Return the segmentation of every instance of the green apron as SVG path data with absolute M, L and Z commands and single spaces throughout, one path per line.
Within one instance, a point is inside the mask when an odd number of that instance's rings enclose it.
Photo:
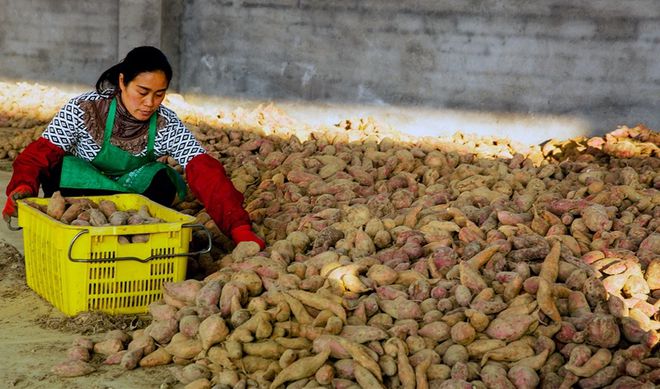
M 169 166 L 156 160 L 153 152 L 157 127 L 157 113 L 152 114 L 150 120 L 146 155 L 141 157 L 136 156 L 110 143 L 110 139 L 115 118 L 117 101 L 115 97 L 110 106 L 106 122 L 103 143 L 99 152 L 91 163 L 77 157 L 70 155 L 64 157 L 60 182 L 60 186 L 64 188 L 106 190 L 123 193 L 144 193 L 151 183 L 155 174 L 164 168 L 176 187 L 179 198 L 184 198 L 186 194 L 186 185 L 181 176 Z

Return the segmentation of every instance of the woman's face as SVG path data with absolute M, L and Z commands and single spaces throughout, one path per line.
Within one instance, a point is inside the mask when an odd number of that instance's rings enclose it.
M 126 85 L 124 82 L 124 74 L 119 74 L 119 85 L 121 92 L 121 99 L 123 104 L 130 114 L 135 118 L 142 121 L 147 121 L 158 108 L 164 99 L 168 87 L 168 83 L 165 72 L 158 70 L 156 71 L 140 73 Z

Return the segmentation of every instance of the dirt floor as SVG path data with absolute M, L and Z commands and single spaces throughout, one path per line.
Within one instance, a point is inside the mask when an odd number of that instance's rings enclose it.
M 174 380 L 166 367 L 154 368 L 141 368 L 131 371 L 127 371 L 121 367 L 103 365 L 101 360 L 93 360 L 93 364 L 98 367 L 97 371 L 87 376 L 72 378 L 61 378 L 50 373 L 51 368 L 66 359 L 66 351 L 77 336 L 86 336 L 95 341 L 101 338 L 107 330 L 117 328 L 130 328 L 141 323 L 134 317 L 110 318 L 106 316 L 79 316 L 75 318 L 68 318 L 61 313 L 27 286 L 25 279 L 22 238 L 21 232 L 10 231 L 3 221 L 0 230 L 0 348 L 6 356 L 0 366 L 0 388 L 102 389 L 117 388 L 179 388 L 184 386 Z M 5 188 L 10 176 L 7 166 L 0 166 L 0 187 Z M 4 190 L 0 202 L 5 204 Z

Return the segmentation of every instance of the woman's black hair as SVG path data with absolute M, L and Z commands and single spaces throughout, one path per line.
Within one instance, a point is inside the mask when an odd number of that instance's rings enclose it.
M 157 48 L 152 46 L 142 46 L 132 49 L 123 60 L 103 72 L 96 83 L 96 90 L 99 94 L 106 90 L 111 89 L 117 90 L 119 86 L 119 74 L 124 74 L 124 84 L 126 85 L 132 81 L 138 74 L 145 72 L 150 72 L 159 70 L 164 72 L 169 86 L 172 76 L 172 68 L 167 58 L 163 52 Z

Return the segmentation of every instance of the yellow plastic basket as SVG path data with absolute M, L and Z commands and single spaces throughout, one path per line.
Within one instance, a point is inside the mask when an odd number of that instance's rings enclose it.
M 93 227 L 67 225 L 26 204 L 26 200 L 42 205 L 48 205 L 49 198 L 32 198 L 18 201 L 18 224 L 23 230 L 27 285 L 69 317 L 85 311 L 99 311 L 111 314 L 137 314 L 147 312 L 149 304 L 161 299 L 163 282 L 184 280 L 186 272 L 187 256 L 209 252 L 211 247 L 211 237 L 202 225 L 194 224 L 195 218 L 160 205 L 141 195 L 131 194 L 85 197 L 97 203 L 104 199 L 113 201 L 120 210 L 137 209 L 146 204 L 151 215 L 166 222 L 153 224 Z M 207 233 L 209 243 L 206 249 L 194 253 L 188 252 L 193 228 L 203 228 Z M 148 243 L 119 243 L 119 236 L 149 233 Z

